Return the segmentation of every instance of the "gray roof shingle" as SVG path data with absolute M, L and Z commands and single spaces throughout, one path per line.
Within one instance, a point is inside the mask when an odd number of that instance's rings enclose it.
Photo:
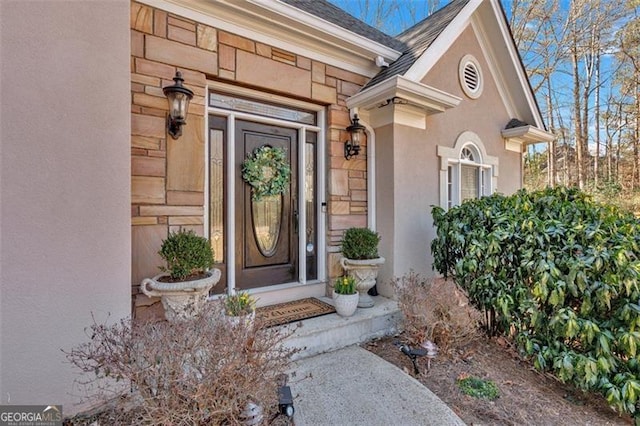
M 363 90 L 383 81 L 393 76 L 405 74 L 435 40 L 438 36 L 451 22 L 459 13 L 470 0 L 453 0 L 452 2 L 415 25 L 397 36 L 396 39 L 402 42 L 405 46 L 400 57 L 388 67 L 383 69 L 366 84 Z
M 280 0 L 285 3 L 312 14 L 320 18 L 340 26 L 355 33 L 402 52 L 401 56 L 387 67 L 383 69 L 364 86 L 363 90 L 373 86 L 395 75 L 401 75 L 407 72 L 426 50 L 459 13 L 470 0 L 453 0 L 447 5 L 394 38 L 359 20 L 338 7 L 325 0 Z
M 344 28 L 369 39 L 396 50 L 401 51 L 405 50 L 405 45 L 400 41 L 390 36 L 354 17 L 345 11 L 325 0 L 281 0 L 283 2 Z

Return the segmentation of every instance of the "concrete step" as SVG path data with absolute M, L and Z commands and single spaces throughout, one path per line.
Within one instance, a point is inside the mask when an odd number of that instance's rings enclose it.
M 305 320 L 281 327 L 289 329 L 295 328 L 293 335 L 289 337 L 285 343 L 287 347 L 301 349 L 291 359 L 297 360 L 332 351 L 380 337 L 397 333 L 401 318 L 401 314 L 396 301 L 380 296 L 373 297 L 375 304 L 372 308 L 358 308 L 353 316 L 345 318 L 335 314 L 331 314 Z M 333 305 L 333 300 L 324 296 L 321 300 Z

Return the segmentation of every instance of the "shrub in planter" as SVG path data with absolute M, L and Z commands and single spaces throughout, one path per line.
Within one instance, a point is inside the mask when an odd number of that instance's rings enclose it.
M 470 301 L 486 313 L 486 321 L 490 331 L 503 333 L 514 339 L 523 354 L 531 360 L 537 368 L 551 371 L 560 379 L 580 388 L 603 393 L 610 405 L 621 411 L 635 413 L 640 391 L 640 303 L 640 226 L 636 218 L 611 206 L 600 204 L 578 190 L 559 187 L 530 193 L 522 190 L 510 197 L 496 195 L 466 202 L 445 212 L 437 207 L 432 210 L 438 235 L 432 244 L 435 269 L 447 276 L 452 276 L 456 283 L 467 291 Z
M 161 271 L 168 273 L 173 281 L 187 281 L 187 278 L 202 275 L 213 266 L 213 254 L 211 246 L 208 240 L 195 234 L 194 230 L 179 230 L 181 231 L 172 233 L 163 242 L 159 254 L 166 263 L 166 266 L 160 267 Z
M 378 252 L 378 246 L 380 239 L 379 234 L 367 228 L 358 228 L 354 227 L 346 230 L 341 243 L 341 251 L 344 257 L 354 260 L 375 259 L 379 257 Z
M 367 292 L 375 286 L 379 268 L 386 260 L 378 255 L 378 246 L 380 239 L 379 234 L 367 228 L 358 228 L 354 227 L 346 230 L 341 243 L 341 249 L 343 257 L 340 262 L 344 270 L 355 280 L 357 289 L 360 295 L 358 305 L 358 307 L 365 308 L 374 306 L 374 301 Z
M 219 269 L 210 269 L 213 265 L 213 253 L 209 242 L 206 238 L 198 236 L 193 230 L 186 231 L 182 230 L 171 234 L 163 241 L 159 254 L 167 264 L 159 269 L 165 272 L 152 278 L 145 278 L 141 284 L 141 291 L 149 297 L 160 297 L 165 311 L 165 318 L 170 321 L 177 321 L 195 316 L 201 311 L 210 290 L 220 279 L 221 273 Z

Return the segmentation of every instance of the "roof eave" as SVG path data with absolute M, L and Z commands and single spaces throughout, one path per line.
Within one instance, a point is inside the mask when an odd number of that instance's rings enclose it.
M 508 150 L 518 152 L 522 152 L 524 146 L 531 144 L 543 142 L 547 143 L 556 139 L 555 135 L 551 133 L 531 125 L 527 125 L 508 129 L 503 129 L 501 132 L 502 136 L 505 140 L 505 148 Z
M 428 115 L 445 111 L 458 105 L 462 99 L 456 96 L 424 84 L 412 81 L 400 75 L 396 75 L 376 85 L 362 91 L 347 99 L 347 108 L 352 108 L 373 109 L 394 99 L 401 99 L 407 103 L 424 110 Z

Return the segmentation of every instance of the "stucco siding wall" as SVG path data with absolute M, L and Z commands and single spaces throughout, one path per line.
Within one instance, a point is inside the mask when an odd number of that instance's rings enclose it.
M 0 274 L 0 404 L 64 404 L 65 415 L 75 411 L 74 404 L 83 395 L 73 386 L 78 372 L 68 363 L 62 352 L 88 339 L 83 328 L 91 324 L 93 314 L 98 322 L 117 320 L 130 314 L 130 76 L 129 1 L 114 0 L 106 2 L 50 2 L 0 1 Z
M 456 107 L 442 114 L 433 115 L 427 118 L 427 125 L 430 141 L 435 144 L 453 147 L 459 134 L 467 130 L 474 132 L 480 137 L 489 155 L 499 157 L 498 192 L 510 194 L 519 189 L 522 183 L 521 161 L 522 157 L 519 153 L 505 150 L 504 141 L 500 133 L 511 118 L 519 118 L 510 116 L 496 85 L 495 76 L 491 74 L 490 69 L 473 29 L 469 26 L 452 45 L 448 52 L 434 66 L 421 82 L 462 98 L 462 102 Z M 472 54 L 480 64 L 484 83 L 482 95 L 477 99 L 472 99 L 466 96 L 461 87 L 458 77 L 459 62 L 466 54 Z

